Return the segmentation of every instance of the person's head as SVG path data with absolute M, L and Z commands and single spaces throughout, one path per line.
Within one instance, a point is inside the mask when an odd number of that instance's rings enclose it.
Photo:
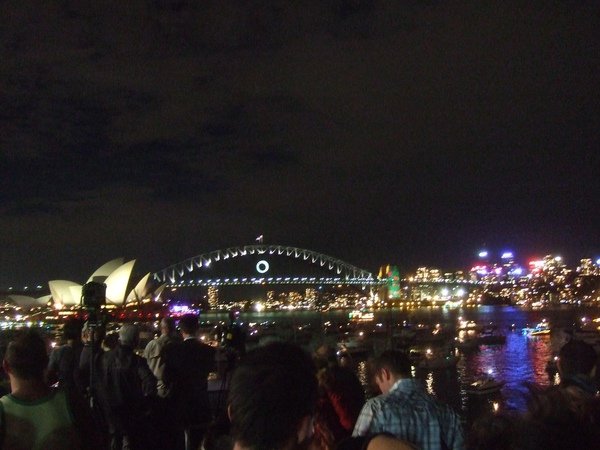
M 386 350 L 376 357 L 371 361 L 372 369 L 375 381 L 382 393 L 387 393 L 399 378 L 411 378 L 411 365 L 409 359 L 405 352 L 394 350 Z
M 528 386 L 529 393 L 526 410 L 523 417 L 524 437 L 534 443 L 530 448 L 550 450 L 579 449 L 586 449 L 597 448 L 600 441 L 600 429 L 597 425 L 600 421 L 600 398 L 593 396 L 584 395 L 569 390 L 556 387 L 544 388 L 532 384 Z
M 189 336 L 195 336 L 199 328 L 198 316 L 194 314 L 186 314 L 180 318 L 179 323 L 179 328 L 184 335 Z
M 354 369 L 355 365 L 354 361 L 349 353 L 345 352 L 343 352 L 339 355 L 338 359 L 338 363 L 340 367 L 350 369 Z
M 169 317 L 165 317 L 161 320 L 160 325 L 161 335 L 171 335 L 175 333 L 176 329 L 175 321 L 173 318 Z
M 45 342 L 35 331 L 28 331 L 21 334 L 14 340 L 9 343 L 4 357 L 3 366 L 5 371 L 11 378 L 15 378 L 23 380 L 43 380 L 44 376 L 44 371 L 48 363 L 47 347 Z
M 332 347 L 326 344 L 323 344 L 316 349 L 314 355 L 314 359 L 316 364 L 318 368 L 322 368 L 336 366 L 338 363 L 336 350 Z
M 512 450 L 528 448 L 524 446 L 520 424 L 524 419 L 516 414 L 506 413 L 488 413 L 481 415 L 475 419 L 467 435 L 468 441 L 468 448 L 475 450 Z
M 137 325 L 131 324 L 124 324 L 119 331 L 119 343 L 123 346 L 134 348 L 136 348 L 139 343 L 139 329 Z
M 315 409 L 318 391 L 314 365 L 309 355 L 296 345 L 280 342 L 273 342 L 250 352 L 241 360 L 233 375 L 229 390 L 228 409 L 231 420 L 233 438 L 239 446 L 254 450 L 270 450 L 304 448 L 310 443 L 313 431 L 312 416 Z
M 566 378 L 578 375 L 594 376 L 598 357 L 593 347 L 587 343 L 577 340 L 571 340 L 560 349 L 557 364 L 561 378 Z
M 81 339 L 81 334 L 83 325 L 81 321 L 76 319 L 71 319 L 66 321 L 63 327 L 63 336 L 66 341 L 75 341 Z

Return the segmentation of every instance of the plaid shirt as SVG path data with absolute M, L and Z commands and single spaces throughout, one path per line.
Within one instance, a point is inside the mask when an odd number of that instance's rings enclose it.
M 443 449 L 464 450 L 464 440 L 460 418 L 450 406 L 439 402 L 425 392 L 421 386 L 413 379 L 400 379 L 393 386 L 388 393 L 370 399 L 366 402 L 361 411 L 353 432 L 353 436 L 363 436 L 383 432 L 387 432 L 416 445 L 423 450 L 439 450 Z

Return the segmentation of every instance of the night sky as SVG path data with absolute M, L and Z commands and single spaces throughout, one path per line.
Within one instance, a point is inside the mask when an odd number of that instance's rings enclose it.
M 510 248 L 522 260 L 551 253 L 563 255 L 570 266 L 583 257 L 600 258 L 600 140 L 600 7 L 597 1 L 461 2 L 369 0 L 236 1 L 136 0 L 99 2 L 94 0 L 7 0 L 0 2 L 0 286 L 65 279 L 81 282 L 100 264 L 119 256 L 138 260 L 139 271 L 153 271 L 204 252 L 253 242 L 262 233 L 266 243 L 290 245 L 326 253 L 376 273 L 380 264 L 395 263 L 405 272 L 423 264 L 452 270 L 470 265 L 482 245 L 497 253 Z

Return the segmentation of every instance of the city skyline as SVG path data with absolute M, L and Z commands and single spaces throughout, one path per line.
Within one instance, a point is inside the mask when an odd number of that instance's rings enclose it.
M 581 264 L 590 265 L 596 269 L 600 268 L 600 258 L 594 258 L 584 257 L 571 261 L 556 253 L 526 258 L 519 258 L 517 253 L 505 250 L 495 255 L 492 251 L 480 249 L 469 264 L 462 266 L 445 267 L 432 264 L 424 264 L 412 266 L 402 266 L 401 279 L 410 279 L 423 270 L 437 272 L 440 277 L 445 274 L 458 275 L 467 278 L 476 274 L 481 275 L 481 269 L 489 270 L 489 275 L 493 275 L 493 269 L 501 266 L 520 269 L 518 273 L 511 274 L 515 279 L 537 270 L 548 259 L 555 260 L 562 266 L 569 270 L 575 271 L 581 269 Z M 7 293 L 14 289 L 15 292 L 32 291 L 48 291 L 48 282 L 59 279 L 37 280 L 31 279 L 23 283 L 12 283 L 0 284 L 0 289 Z M 198 273 L 183 275 L 184 278 L 211 278 L 221 279 L 228 276 L 240 276 L 239 268 L 232 271 L 224 261 L 217 263 L 220 267 L 217 273 L 212 272 L 212 276 L 202 275 L 202 269 L 197 269 Z M 126 264 L 136 277 L 140 277 L 148 272 L 157 274 L 168 267 L 154 268 L 149 269 L 134 258 Z M 393 262 L 383 262 L 376 268 L 356 267 L 363 270 L 370 271 L 374 278 L 385 277 L 386 268 L 394 267 L 398 269 L 399 265 Z M 93 267 L 86 268 L 86 275 L 81 277 L 70 275 L 58 281 L 72 280 L 83 285 Z M 254 269 L 249 272 L 247 266 L 243 271 L 248 272 L 244 276 L 252 276 L 256 278 L 273 276 L 273 273 L 261 273 Z M 196 255 L 188 260 L 175 263 L 182 266 L 190 265 L 200 255 Z M 295 270 L 288 266 L 289 271 L 288 276 L 295 276 L 300 275 Z M 257 260 L 270 260 L 270 256 L 263 257 L 257 255 Z M 119 257 L 115 261 L 119 260 L 122 265 L 126 258 Z M 327 257 L 335 259 L 335 255 L 320 255 Z M 339 261 L 345 264 L 351 264 L 351 261 Z M 282 276 L 280 263 L 278 276 Z M 307 259 L 300 257 L 299 262 Z M 335 268 L 331 275 L 340 277 L 334 273 Z M 506 270 L 503 275 L 509 274 Z M 253 284 L 248 280 L 249 286 Z M 160 282 L 155 280 L 158 286 Z M 263 245 L 268 248 L 268 244 Z
M 381 264 L 395 264 L 407 271 L 424 265 L 452 269 L 471 266 L 481 248 L 498 253 L 512 249 L 524 261 L 558 253 L 572 266 L 581 258 L 600 258 L 600 180 L 598 176 L 600 101 L 597 85 L 600 11 L 596 1 L 546 5 L 542 8 L 511 1 L 457 5 L 408 2 L 326 0 L 309 6 L 268 0 L 257 5 L 226 1 L 204 6 L 190 2 L 149 2 L 138 0 L 109 6 L 91 3 L 26 0 L 2 5 L 0 20 L 0 96 L 3 106 L 0 125 L 0 286 L 61 279 L 82 279 L 90 268 L 118 256 L 137 259 L 141 272 L 156 270 L 205 252 L 252 243 L 262 234 L 265 242 L 321 251 L 375 273 Z

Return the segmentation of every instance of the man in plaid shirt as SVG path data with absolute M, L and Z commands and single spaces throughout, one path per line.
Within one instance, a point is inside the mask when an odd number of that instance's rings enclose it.
M 404 352 L 389 350 L 384 352 L 373 361 L 375 380 L 383 394 L 367 400 L 361 411 L 353 432 L 353 436 L 364 436 L 384 432 L 390 433 L 398 438 L 407 440 L 423 450 L 464 450 L 464 440 L 462 427 L 459 416 L 449 405 L 443 404 L 425 392 L 418 382 L 412 379 L 410 362 Z

